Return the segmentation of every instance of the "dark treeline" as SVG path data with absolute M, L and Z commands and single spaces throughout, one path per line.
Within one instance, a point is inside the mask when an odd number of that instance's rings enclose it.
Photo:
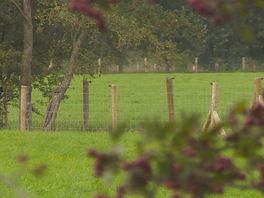
M 185 0 L 174 1 L 166 0 L 152 6 L 145 1 L 133 0 L 124 1 L 106 12 L 108 23 L 108 31 L 103 33 L 98 31 L 93 22 L 77 14 L 69 13 L 65 1 L 55 0 L 49 0 L 44 3 L 32 2 L 34 33 L 33 74 L 47 73 L 51 65 L 54 73 L 63 73 L 65 65 L 71 52 L 72 41 L 80 29 L 85 27 L 87 31 L 85 41 L 80 52 L 81 56 L 75 70 L 79 73 L 93 73 L 97 70 L 99 57 L 101 58 L 102 68 L 108 70 L 110 65 L 118 65 L 122 73 L 123 67 L 144 64 L 144 57 L 148 58 L 149 64 L 156 64 L 168 71 L 171 67 L 179 71 L 186 71 L 194 61 L 194 57 L 199 57 L 199 65 L 204 70 L 211 70 L 218 69 L 224 71 L 241 69 L 241 57 L 246 57 L 246 62 L 261 67 L 263 50 L 262 42 L 264 35 L 262 18 L 264 14 L 262 10 L 250 10 L 247 15 L 238 20 L 219 25 L 202 17 L 187 6 Z M 1 71 L 7 69 L 14 71 L 18 70 L 20 64 L 19 59 L 23 44 L 22 40 L 23 30 L 21 16 L 16 6 L 8 0 L 2 0 L 1 5 L 0 24 L 0 49 Z
M 143 0 L 126 0 L 105 9 L 104 15 L 107 21 L 107 32 L 100 32 L 93 20 L 77 12 L 70 12 L 67 6 L 68 1 L 60 0 L 33 1 L 1 0 L 0 5 L 0 85 L 3 92 L 0 97 L 4 114 L 8 112 L 7 105 L 12 102 L 17 103 L 18 88 L 21 81 L 21 68 L 30 64 L 31 71 L 24 74 L 24 81 L 27 74 L 31 85 L 41 91 L 45 97 L 50 99 L 49 108 L 58 109 L 60 101 L 65 97 L 65 93 L 70 84 L 74 74 L 87 74 L 94 75 L 101 72 L 126 71 L 138 71 L 134 68 L 141 68 L 141 71 L 153 71 L 149 68 L 155 68 L 155 71 L 192 71 L 195 57 L 199 57 L 199 71 L 237 71 L 241 70 L 242 57 L 246 57 L 245 62 L 248 70 L 261 69 L 263 65 L 263 53 L 264 25 L 262 19 L 264 15 L 262 11 L 255 8 L 249 8 L 248 12 L 236 20 L 219 25 L 201 16 L 195 12 L 187 5 L 185 0 L 174 1 L 170 0 L 158 1 L 155 5 Z M 31 20 L 33 27 L 33 40 L 24 40 L 25 30 L 25 24 L 31 25 Z M 33 43 L 32 62 L 30 56 L 26 57 L 28 64 L 25 64 L 25 57 L 23 53 L 31 50 L 25 50 L 24 45 Z M 32 19 L 27 18 L 27 12 L 23 11 L 23 2 L 29 2 L 32 13 Z M 4 121 L 1 125 L 6 125 L 8 116 L 4 116 Z M 47 114 L 47 118 L 53 116 Z M 52 125 L 47 121 L 48 126 Z

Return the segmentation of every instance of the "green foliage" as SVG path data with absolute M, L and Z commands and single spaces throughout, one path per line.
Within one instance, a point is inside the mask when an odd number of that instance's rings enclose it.
M 172 193 L 172 197 L 179 197 L 190 195 L 193 197 L 204 197 L 209 194 L 219 194 L 223 193 L 225 188 L 230 186 L 245 189 L 251 188 L 263 192 L 264 186 L 264 171 L 263 145 L 264 107 L 260 105 L 256 105 L 251 109 L 247 109 L 242 103 L 232 111 L 226 125 L 231 128 L 226 137 L 221 135 L 220 130 L 223 124 L 219 124 L 208 130 L 203 130 L 196 116 L 184 117 L 181 123 L 176 123 L 160 124 L 157 121 L 143 124 L 142 137 L 138 143 L 138 151 L 137 156 L 132 160 L 123 159 L 121 154 L 115 153 L 113 158 L 113 152 L 99 152 L 90 149 L 89 156 L 95 159 L 95 166 L 96 176 L 103 177 L 110 171 L 116 174 L 118 169 L 124 173 L 125 177 L 124 181 L 119 184 L 116 197 L 125 197 L 125 195 L 136 194 L 146 197 L 155 197 L 157 190 L 162 187 L 166 188 Z M 244 165 L 240 167 L 235 164 L 235 158 L 241 158 L 245 161 Z M 259 177 L 251 177 L 254 171 L 259 173 Z M 120 139 L 120 136 L 116 136 L 112 131 L 112 136 Z M 96 197 L 108 197 L 103 195 L 99 195 Z M 232 153 L 232 156 L 227 156 L 227 153 Z M 119 159 L 112 161 L 106 160 L 109 159 Z
M 211 20 L 204 21 L 203 24 L 205 24 L 208 31 L 205 41 L 205 48 L 201 55 L 201 64 L 206 65 L 209 67 L 216 63 L 220 64 L 220 69 L 226 70 L 222 65 L 228 65 L 227 69 L 232 70 L 237 70 L 241 66 L 233 63 L 241 63 L 241 57 L 247 57 L 254 60 L 253 63 L 262 66 L 263 58 L 261 54 L 263 53 L 262 43 L 263 11 L 263 1 L 248 1 L 240 0 L 228 1 L 190 0 L 189 3 L 196 11 L 207 19 L 212 17 L 214 23 L 208 22 Z
M 16 50 L 6 46 L 0 44 L 0 85 L 1 89 L 0 100 L 0 128 L 5 127 L 7 125 L 6 121 L 4 117 L 7 117 L 8 114 L 7 109 L 7 105 L 11 103 L 14 104 L 17 102 L 18 95 L 18 91 L 17 89 L 19 82 L 19 67 L 18 63 L 20 58 L 20 52 L 16 51 Z

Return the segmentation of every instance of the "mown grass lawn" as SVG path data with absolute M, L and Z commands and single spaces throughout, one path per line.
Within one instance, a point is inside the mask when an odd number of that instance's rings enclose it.
M 13 173 L 20 169 L 21 165 L 17 163 L 16 156 L 20 154 L 27 154 L 30 159 L 29 163 L 30 167 L 34 167 L 40 164 L 46 164 L 48 167 L 47 171 L 43 178 L 39 179 L 34 178 L 30 173 L 22 177 L 21 182 L 27 191 L 36 197 L 77 197 L 92 197 L 94 192 L 102 190 L 107 192 L 108 188 L 93 177 L 93 168 L 92 161 L 86 157 L 86 152 L 87 148 L 95 148 L 105 150 L 110 147 L 110 142 L 107 134 L 103 132 L 101 133 L 80 133 L 76 132 L 46 133 L 36 132 L 24 133 L 5 131 L 1 131 L 0 136 L 0 173 Z M 137 136 L 131 133 L 126 135 L 123 141 L 126 146 L 127 144 L 127 154 L 131 156 L 134 151 L 134 144 Z M 1 185 L 0 192 L 0 197 L 13 197 L 15 195 Z
M 86 157 L 86 152 L 87 148 L 95 148 L 101 150 L 108 150 L 111 146 L 111 142 L 106 132 L 89 133 L 75 132 L 52 132 L 48 133 L 42 132 L 22 132 L 6 131 L 2 130 L 0 133 L 0 175 L 5 174 L 12 174 L 23 168 L 16 160 L 16 156 L 20 154 L 27 154 L 30 158 L 29 163 L 29 167 L 33 167 L 42 164 L 46 164 L 48 168 L 45 174 L 42 178 L 36 178 L 30 174 L 25 174 L 21 177 L 20 182 L 24 189 L 34 197 L 61 198 L 92 198 L 96 191 L 112 193 L 116 188 L 104 183 L 93 177 L 93 166 L 92 161 Z M 136 142 L 140 137 L 137 133 L 131 132 L 127 132 L 121 143 L 125 146 L 126 156 L 131 159 L 136 153 Z M 232 189 L 227 189 L 223 197 L 230 198 L 259 198 L 263 197 L 260 193 L 253 191 L 243 191 Z M 16 197 L 13 193 L 0 182 L 0 197 L 7 198 Z M 161 198 L 170 196 L 162 189 L 156 197 Z M 114 182 L 118 183 L 120 178 Z

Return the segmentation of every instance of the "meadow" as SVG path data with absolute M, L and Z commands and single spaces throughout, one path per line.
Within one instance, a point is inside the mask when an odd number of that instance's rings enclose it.
M 174 101 L 176 118 L 179 122 L 182 114 L 195 113 L 199 114 L 202 122 L 204 120 L 209 108 L 211 97 L 211 91 L 210 82 L 216 81 L 220 85 L 218 108 L 219 114 L 223 119 L 235 102 L 246 100 L 250 105 L 254 95 L 254 81 L 256 77 L 261 77 L 264 73 L 221 73 L 179 74 L 109 74 L 92 80 L 90 87 L 90 130 L 99 132 L 79 132 L 82 128 L 82 76 L 75 76 L 71 87 L 67 93 L 68 97 L 61 105 L 56 126 L 60 132 L 48 132 L 34 131 L 22 133 L 16 130 L 18 110 L 14 107 L 10 108 L 10 130 L 0 130 L 0 176 L 4 174 L 21 175 L 19 183 L 32 197 L 67 198 L 93 197 L 95 192 L 102 192 L 113 193 L 116 188 L 93 177 L 93 161 L 85 156 L 87 148 L 95 148 L 101 150 L 108 150 L 112 144 L 106 131 L 111 123 L 111 93 L 110 84 L 116 84 L 118 88 L 118 114 L 119 122 L 125 122 L 132 132 L 127 132 L 122 140 L 125 150 L 126 157 L 133 158 L 137 150 L 136 143 L 141 136 L 135 131 L 141 121 L 147 118 L 155 118 L 161 121 L 168 121 L 165 77 L 174 77 Z M 40 100 L 46 101 L 38 91 L 33 90 L 33 101 L 43 115 L 33 115 L 33 129 L 41 129 L 46 106 L 36 102 Z M 230 198 L 258 198 L 263 197 L 259 192 L 247 190 L 239 190 L 228 188 L 223 197 Z M 29 173 L 30 169 L 40 164 L 45 164 L 49 167 L 42 178 L 36 178 Z M 15 193 L 0 182 L 0 197 L 9 198 L 15 197 Z M 27 154 L 30 160 L 28 166 L 20 165 L 15 158 L 21 154 Z M 158 198 L 169 197 L 166 191 L 162 189 L 156 194 Z M 115 184 L 122 178 L 118 177 Z
M 1 131 L 0 146 L 0 177 L 4 174 L 21 175 L 19 178 L 19 184 L 31 197 L 56 198 L 90 198 L 94 197 L 95 192 L 113 193 L 115 190 L 115 186 L 104 182 L 93 177 L 93 161 L 86 156 L 86 152 L 87 148 L 95 148 L 99 150 L 108 150 L 111 146 L 111 142 L 106 132 L 94 133 L 70 132 L 56 132 L 50 133 L 33 131 L 35 132 L 20 133 L 22 132 Z M 136 142 L 140 137 L 138 133 L 127 132 L 122 140 L 126 158 L 132 158 L 136 153 Z M 219 197 L 232 198 L 259 198 L 263 197 L 259 192 L 247 190 L 240 190 L 227 188 L 224 195 Z M 30 169 L 40 164 L 46 164 L 48 167 L 43 177 L 37 178 L 30 173 Z M 13 191 L 8 188 L 0 182 L 0 197 L 7 198 L 12 198 L 16 197 Z M 16 157 L 20 154 L 28 154 L 29 161 L 27 166 L 22 165 L 17 162 Z M 157 194 L 156 198 L 166 198 L 170 196 L 163 188 Z M 116 184 L 121 179 L 121 175 L 115 181 Z M 207 196 L 217 198 L 218 196 Z M 129 196 L 132 197 L 137 198 L 134 196 Z
M 253 99 L 255 87 L 254 82 L 256 77 L 261 77 L 264 73 L 172 73 L 168 74 L 150 73 L 142 73 L 140 74 L 106 74 L 101 77 L 91 78 L 89 102 L 89 130 L 93 131 L 108 130 L 111 123 L 111 89 L 109 85 L 113 84 L 117 85 L 118 93 L 117 92 L 118 104 L 118 123 L 126 123 L 130 130 L 135 130 L 144 119 L 149 118 L 155 118 L 161 121 L 168 121 L 167 95 L 166 90 L 166 77 L 174 77 L 174 101 L 176 120 L 180 120 L 183 114 L 194 113 L 199 114 L 202 120 L 204 120 L 208 112 L 211 99 L 211 82 L 217 82 L 219 86 L 218 113 L 223 118 L 237 101 L 245 100 L 250 104 Z M 59 110 L 56 125 L 56 130 L 81 130 L 83 122 L 82 85 L 83 76 L 75 76 L 71 86 L 67 93 L 68 98 L 63 101 Z M 42 97 L 41 93 L 37 90 L 33 90 L 33 105 L 38 108 L 42 115 L 33 114 L 33 129 L 41 129 L 44 118 L 47 105 L 47 99 Z M 9 128 L 17 128 L 18 124 L 18 111 L 17 107 L 10 107 Z

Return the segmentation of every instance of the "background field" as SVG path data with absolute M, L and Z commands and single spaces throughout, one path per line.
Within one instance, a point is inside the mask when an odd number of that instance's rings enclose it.
M 107 150 L 111 145 L 108 134 L 104 132 L 98 133 L 64 132 L 58 133 L 30 132 L 25 133 L 6 131 L 1 131 L 0 146 L 0 174 L 18 173 L 18 171 L 26 172 L 24 168 L 16 162 L 16 156 L 20 154 L 28 154 L 29 158 L 29 167 L 33 167 L 41 164 L 45 164 L 49 167 L 43 177 L 38 179 L 28 173 L 23 175 L 20 179 L 20 183 L 24 189 L 34 197 L 47 198 L 92 198 L 95 192 L 102 192 L 113 193 L 115 187 L 102 182 L 93 177 L 93 166 L 92 161 L 86 157 L 86 152 L 87 148 L 96 148 L 100 150 Z M 140 138 L 139 134 L 130 132 L 125 134 L 122 143 L 125 147 L 125 157 L 132 158 L 136 153 L 136 141 Z M 255 191 L 243 191 L 232 189 L 227 189 L 223 197 L 228 198 L 260 198 L 264 196 Z M 7 198 L 11 198 L 16 197 L 14 193 L 0 182 L 0 197 Z M 164 190 L 160 190 L 156 197 L 159 198 L 165 198 L 170 196 Z M 114 182 L 117 182 L 122 178 L 120 177 Z
M 254 94 L 254 78 L 263 76 L 263 73 L 194 73 L 146 74 L 113 74 L 103 75 L 102 77 L 93 79 L 90 88 L 90 121 L 89 130 L 108 130 L 111 123 L 111 91 L 110 84 L 116 84 L 118 87 L 118 120 L 127 124 L 129 129 L 134 130 L 138 127 L 139 123 L 146 118 L 156 118 L 162 121 L 168 121 L 167 104 L 166 85 L 165 81 L 166 77 L 174 77 L 174 100 L 176 119 L 180 120 L 182 113 L 198 113 L 201 117 L 201 119 L 205 119 L 210 104 L 211 92 L 210 82 L 214 81 L 219 83 L 220 91 L 219 96 L 218 111 L 221 117 L 225 115 L 235 102 L 242 100 L 252 102 Z M 69 98 L 63 101 L 59 110 L 56 126 L 57 130 L 82 130 L 82 76 L 75 76 L 71 86 L 67 93 Z M 33 114 L 33 129 L 41 129 L 47 104 L 47 100 L 35 89 L 33 92 L 33 104 L 41 111 L 42 115 Z M 18 112 L 17 108 L 11 108 L 9 120 L 10 124 L 10 128 L 17 128 L 18 124 Z M 38 101 L 43 101 L 45 104 L 39 104 Z

